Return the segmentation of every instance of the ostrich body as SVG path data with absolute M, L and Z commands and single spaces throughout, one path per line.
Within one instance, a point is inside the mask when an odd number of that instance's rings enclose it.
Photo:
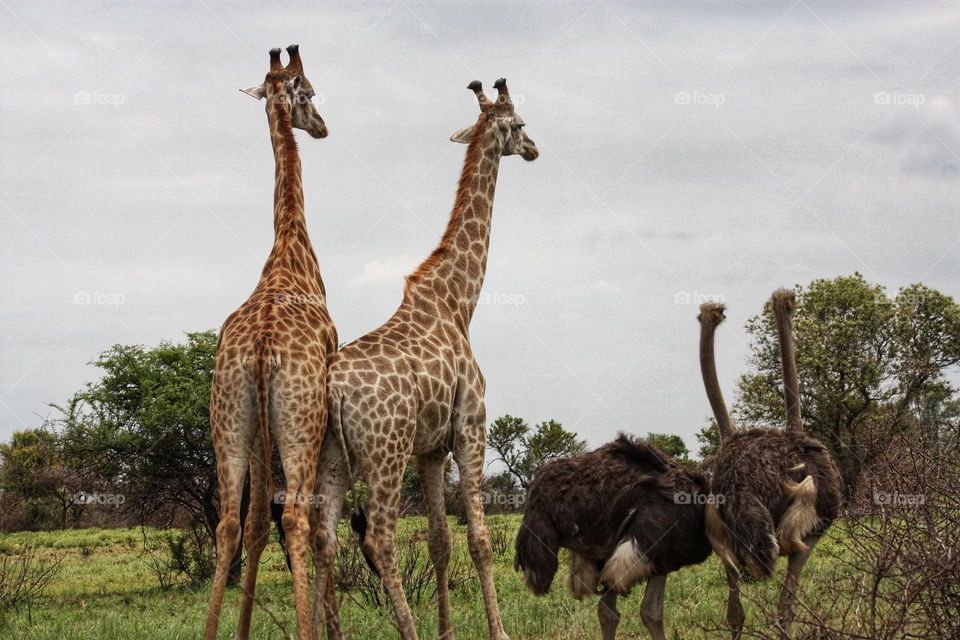
M 701 306 L 701 367 L 706 391 L 720 430 L 720 450 L 714 463 L 711 487 L 718 500 L 706 507 L 706 530 L 713 548 L 725 565 L 729 589 L 727 619 L 734 640 L 741 637 L 744 618 L 739 592 L 741 572 L 752 578 L 766 578 L 773 574 L 778 556 L 788 556 L 787 575 L 780 596 L 778 616 L 780 637 L 788 640 L 793 619 L 799 575 L 813 547 L 837 516 L 841 501 L 841 481 L 839 471 L 824 445 L 803 432 L 791 323 L 795 307 L 794 292 L 779 289 L 773 296 L 772 304 L 778 330 L 786 414 L 786 429 L 764 428 L 735 430 L 719 388 L 714 358 L 714 331 L 724 318 L 724 305 L 708 303 Z
M 572 555 L 567 587 L 577 600 L 592 594 L 602 595 L 597 609 L 604 640 L 613 640 L 619 619 L 616 604 L 618 596 L 626 596 L 634 585 L 648 578 L 640 614 L 654 639 L 663 640 L 663 591 L 667 574 L 682 567 L 703 562 L 710 554 L 710 544 L 705 534 L 704 503 L 708 484 L 702 475 L 684 468 L 653 446 L 621 435 L 614 441 L 584 455 L 553 461 L 540 470 L 528 490 L 524 517 L 516 542 L 515 569 L 522 570 L 527 587 L 536 595 L 547 594 L 558 569 L 558 549 L 567 548 Z

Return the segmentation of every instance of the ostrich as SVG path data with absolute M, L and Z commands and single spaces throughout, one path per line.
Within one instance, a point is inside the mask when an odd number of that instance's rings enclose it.
M 547 594 L 558 569 L 558 551 L 562 547 L 572 552 L 567 586 L 572 596 L 578 600 L 592 594 L 599 594 L 598 615 L 604 640 L 614 640 L 620 616 L 617 610 L 617 596 L 626 596 L 634 585 L 648 578 L 641 608 L 641 618 L 655 640 L 665 640 L 663 625 L 663 593 L 667 574 L 684 566 L 702 563 L 710 554 L 711 546 L 705 535 L 704 504 L 708 484 L 702 475 L 684 468 L 653 446 L 621 434 L 616 440 L 586 454 L 549 463 L 537 473 L 527 493 L 525 513 L 515 544 L 515 570 L 522 570 L 527 587 L 537 596 Z
M 749 578 L 760 579 L 772 576 L 778 555 L 788 556 L 787 574 L 779 599 L 778 617 L 780 637 L 788 640 L 795 607 L 796 591 L 799 575 L 814 545 L 837 516 L 841 499 L 839 472 L 827 449 L 817 440 L 804 434 L 800 415 L 799 392 L 791 326 L 795 305 L 794 292 L 781 289 L 772 294 L 772 305 L 778 331 L 786 414 L 786 430 L 764 427 L 736 431 L 719 388 L 714 357 L 714 331 L 724 318 L 724 305 L 706 302 L 700 309 L 701 338 L 700 347 L 701 369 L 707 395 L 720 430 L 720 449 L 713 466 L 712 492 L 719 498 L 705 508 L 706 530 L 713 548 L 725 566 L 729 588 L 727 618 L 734 640 L 741 637 L 744 618 L 739 591 L 741 571 Z

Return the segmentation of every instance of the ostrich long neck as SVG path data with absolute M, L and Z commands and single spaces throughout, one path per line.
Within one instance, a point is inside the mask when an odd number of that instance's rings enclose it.
M 270 255 L 264 267 L 261 282 L 268 280 L 270 275 L 281 272 L 293 277 L 293 282 L 286 282 L 286 286 L 300 292 L 325 294 L 316 257 L 306 229 L 300 159 L 293 131 L 289 101 L 281 80 L 267 81 L 266 109 L 275 162 L 274 218 L 275 241 Z
M 734 427 L 726 406 L 719 384 L 716 369 L 714 349 L 714 337 L 716 325 L 710 322 L 701 321 L 700 356 L 701 370 L 705 388 L 710 404 L 719 427 L 721 444 L 734 434 Z
M 803 431 L 803 425 L 801 420 L 798 375 L 796 366 L 793 335 L 792 330 L 792 316 L 794 309 L 793 298 L 787 299 L 779 293 L 774 296 L 773 306 L 778 333 L 786 416 L 786 427 L 788 431 Z
M 491 127 L 479 121 L 467 148 L 456 197 L 449 221 L 440 243 L 432 253 L 408 279 L 408 291 L 412 288 L 418 297 L 431 298 L 449 307 L 465 329 L 469 325 L 484 281 L 488 254 L 493 203 L 500 159 L 503 154 L 502 144 Z

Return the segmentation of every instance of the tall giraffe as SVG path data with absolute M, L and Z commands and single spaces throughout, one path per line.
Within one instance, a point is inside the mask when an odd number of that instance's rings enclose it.
M 250 473 L 250 504 L 243 538 L 248 554 L 238 638 L 248 637 L 259 559 L 269 534 L 271 432 L 276 439 L 286 479 L 286 500 L 282 518 L 291 560 L 299 639 L 312 639 L 306 560 L 309 546 L 308 498 L 315 483 L 316 463 L 327 421 L 325 388 L 329 355 L 336 351 L 336 331 L 326 309 L 325 290 L 305 223 L 300 161 L 292 129 L 299 127 L 314 138 L 326 138 L 327 127 L 312 103 L 313 89 L 303 72 L 297 44 L 287 48 L 290 60 L 285 68 L 280 61 L 280 49 L 270 50 L 270 68 L 263 83 L 242 91 L 258 99 L 266 98 L 266 110 L 275 161 L 274 220 L 275 241 L 257 286 L 249 299 L 228 317 L 221 330 L 212 383 L 210 416 L 217 466 L 222 517 L 216 531 L 218 556 L 205 631 L 205 640 L 215 640 L 229 565 L 240 542 L 239 501 L 248 466 Z
M 444 507 L 442 480 L 446 457 L 451 451 L 458 466 L 466 507 L 470 552 L 480 577 L 491 639 L 505 640 L 492 574 L 491 545 L 480 494 L 485 448 L 484 379 L 473 356 L 468 331 L 485 275 L 494 193 L 501 156 L 519 155 L 530 162 L 538 157 L 537 147 L 523 130 L 524 123 L 515 111 L 504 79 L 495 83 L 499 94 L 496 103 L 487 99 L 478 80 L 468 86 L 476 95 L 481 112 L 475 125 L 456 132 L 450 140 L 468 145 L 453 210 L 440 244 L 406 281 L 402 304 L 384 325 L 340 350 L 331 363 L 328 396 L 331 436 L 325 439 L 318 472 L 318 494 L 324 496 L 314 528 L 317 597 L 326 599 L 328 637 L 340 637 L 330 571 L 336 547 L 336 527 L 345 491 L 357 468 L 368 486 L 369 520 L 356 528 L 366 530 L 362 542 L 365 554 L 379 573 L 393 605 L 403 639 L 418 637 L 396 565 L 394 542 L 402 475 L 410 455 L 415 455 L 428 507 L 430 556 L 436 571 L 440 638 L 452 639 L 447 574 L 451 543 Z M 350 453 L 341 455 L 341 445 Z

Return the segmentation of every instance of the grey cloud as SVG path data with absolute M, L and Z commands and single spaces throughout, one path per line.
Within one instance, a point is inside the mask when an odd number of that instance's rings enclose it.
M 477 117 L 467 82 L 505 76 L 524 101 L 520 110 L 542 152 L 535 164 L 506 158 L 500 171 L 486 292 L 514 295 L 478 308 L 471 337 L 488 382 L 488 416 L 509 412 L 535 421 L 556 417 L 597 445 L 619 430 L 676 432 L 691 445 L 709 410 L 697 373 L 695 305 L 675 302 L 677 292 L 724 294 L 731 312 L 718 357 L 728 397 L 748 355 L 742 324 L 776 287 L 859 270 L 892 288 L 920 279 L 956 297 L 956 185 L 942 177 L 959 145 L 956 115 L 932 103 L 957 105 L 957 16 L 937 3 L 754 3 L 639 7 L 634 3 L 421 3 L 405 0 L 347 6 L 173 3 L 100 7 L 16 1 L 0 26 L 0 52 L 5 62 L 0 108 L 0 233 L 6 242 L 0 260 L 4 304 L 0 309 L 0 439 L 27 425 L 97 374 L 87 363 L 110 344 L 177 339 L 185 331 L 217 327 L 253 288 L 272 241 L 273 164 L 262 105 L 236 91 L 263 78 L 268 48 L 298 41 L 331 136 L 321 142 L 300 137 L 308 221 L 341 337 L 348 341 L 384 322 L 400 300 L 402 282 L 391 280 L 397 257 L 424 258 L 441 237 L 464 151 L 447 137 Z M 893 90 L 922 92 L 931 99 L 920 110 L 884 108 L 872 96 Z M 122 305 L 97 307 L 74 304 L 77 292 L 124 295 Z M 720 106 L 677 103 L 676 92 L 723 95 Z M 359 281 L 368 264 L 386 267 Z

